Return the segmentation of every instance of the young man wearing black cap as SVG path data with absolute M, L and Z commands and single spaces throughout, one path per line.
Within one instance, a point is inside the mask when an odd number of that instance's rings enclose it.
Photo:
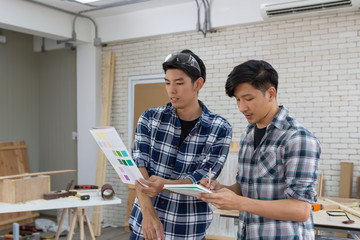
M 137 195 L 129 222 L 132 232 L 130 239 L 203 239 L 207 229 L 212 219 L 212 212 L 207 203 L 199 200 L 194 197 L 163 191 L 164 184 L 198 184 L 202 178 L 207 176 L 210 169 L 214 178 L 219 175 L 227 156 L 232 136 L 232 129 L 227 120 L 211 112 L 198 98 L 198 93 L 201 89 L 206 79 L 206 71 L 203 61 L 189 49 L 168 55 L 163 64 L 163 69 L 165 73 L 165 85 L 170 101 L 167 105 L 150 109 L 144 112 L 139 119 L 137 126 L 133 152 L 133 157 L 144 177 L 140 182 L 148 186 L 147 188 L 136 182 L 136 191 Z

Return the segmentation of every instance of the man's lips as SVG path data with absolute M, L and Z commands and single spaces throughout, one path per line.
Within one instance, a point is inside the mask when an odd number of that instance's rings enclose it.
M 179 101 L 177 100 L 179 99 L 175 97 L 171 97 L 170 99 L 172 103 L 175 102 Z
M 245 114 L 243 115 L 247 118 L 245 119 L 249 119 L 253 116 L 250 114 Z

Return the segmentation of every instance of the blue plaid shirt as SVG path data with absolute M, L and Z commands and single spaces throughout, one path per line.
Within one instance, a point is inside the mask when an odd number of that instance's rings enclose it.
M 198 121 L 180 146 L 181 123 L 171 103 L 164 106 L 150 109 L 144 112 L 139 119 L 137 127 L 133 151 L 133 158 L 138 167 L 145 167 L 150 176 L 154 175 L 173 180 L 189 178 L 194 184 L 198 184 L 202 178 L 206 177 L 210 168 L 212 169 L 212 177 L 216 178 L 220 173 L 226 160 L 230 145 L 232 134 L 232 128 L 228 121 L 221 117 L 209 111 L 203 103 L 199 101 L 203 111 L 201 116 Z M 163 224 L 165 239 L 202 239 L 212 219 L 212 212 L 208 204 L 193 197 L 174 193 L 162 192 L 151 199 L 159 218 Z M 137 199 L 136 198 L 129 222 L 132 232 L 130 239 L 144 239 L 142 233 L 141 225 L 142 219 L 142 213 Z
M 254 150 L 254 124 L 248 126 L 240 141 L 239 161 L 239 168 L 237 177 L 237 181 L 241 186 L 243 196 L 254 199 L 267 200 L 292 199 L 296 199 L 312 203 L 316 202 L 317 194 L 314 188 L 317 181 L 317 172 L 321 149 L 320 144 L 313 134 L 306 129 L 297 121 L 289 115 L 285 107 L 280 106 L 280 110 L 271 123 L 267 127 L 266 132 L 258 147 Z M 240 212 L 239 219 L 239 224 L 238 239 L 314 239 L 314 230 L 312 213 L 306 222 L 285 221 L 280 221 L 267 218 L 246 212 Z

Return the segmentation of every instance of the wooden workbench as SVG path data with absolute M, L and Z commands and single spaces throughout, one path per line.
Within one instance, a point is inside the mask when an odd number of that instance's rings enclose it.
M 346 216 L 336 217 L 332 217 L 327 214 L 325 210 L 340 210 L 338 206 L 331 203 L 327 203 L 323 198 L 319 198 L 318 202 L 324 205 L 325 209 L 313 213 L 314 225 L 315 230 L 318 230 L 330 232 L 337 232 L 350 234 L 354 239 L 360 239 L 356 236 L 360 234 L 360 217 L 352 215 L 351 213 L 347 213 L 350 219 L 356 222 L 352 224 L 345 224 L 341 222 L 347 220 Z M 238 218 L 238 211 L 234 210 L 218 210 L 218 209 L 213 212 L 220 214 L 221 217 L 225 217 Z M 352 205 L 357 204 L 359 207 L 360 201 L 359 199 L 332 198 L 328 198 L 345 205 Z
M 70 231 L 68 235 L 68 240 L 72 239 L 73 232 L 77 218 L 79 220 L 80 232 L 80 238 L 81 240 L 85 238 L 84 232 L 84 228 L 83 219 L 85 217 L 89 228 L 92 239 L 95 239 L 92 228 L 87 215 L 87 207 L 94 206 L 101 206 L 106 205 L 121 204 L 121 199 L 115 197 L 111 200 L 104 200 L 99 196 L 93 196 L 88 200 L 81 200 L 77 197 L 71 196 L 73 197 L 62 198 L 50 200 L 45 200 L 43 199 L 30 201 L 22 203 L 11 204 L 7 203 L 0 203 L 0 213 L 12 213 L 17 212 L 36 211 L 43 210 L 60 209 L 64 209 L 61 218 L 58 228 L 57 234 L 55 239 L 58 240 L 66 211 L 73 209 L 74 213 L 71 222 Z

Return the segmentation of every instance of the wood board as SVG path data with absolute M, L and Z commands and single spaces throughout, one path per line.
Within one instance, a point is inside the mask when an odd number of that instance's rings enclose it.
M 30 171 L 27 152 L 27 144 L 23 141 L 18 141 L 14 142 L 0 142 L 0 176 L 13 175 L 18 174 L 25 173 Z M 6 213 L 0 214 L 0 229 L 3 229 L 11 227 L 13 222 L 18 222 L 19 224 L 23 224 L 32 222 L 40 215 L 36 210 L 31 212 Z
M 24 202 L 32 200 L 41 199 L 43 198 L 43 194 L 50 193 L 50 176 L 46 175 L 42 175 L 30 178 L 12 179 L 8 179 L 0 180 L 0 190 L 2 194 L 0 194 L 0 202 L 11 203 L 17 203 Z
M 115 60 L 115 53 L 111 52 L 106 52 L 105 55 L 104 74 L 102 94 L 102 100 L 101 113 L 100 126 L 110 126 L 111 109 L 113 85 L 114 74 Z M 98 152 L 97 160 L 96 175 L 95 184 L 99 186 L 103 186 L 105 182 L 106 158 L 103 152 L 102 152 L 99 147 Z M 102 206 L 95 206 L 92 215 L 92 226 L 94 230 L 95 236 L 100 236 L 101 232 L 101 220 Z
M 1 142 L 0 145 L 0 176 L 12 175 L 29 172 L 29 166 L 27 152 L 27 146 L 24 141 L 19 141 L 21 142 Z
M 360 176 L 358 176 L 357 179 L 357 198 L 360 199 Z
M 353 165 L 355 165 L 351 162 L 341 162 L 340 176 L 339 191 L 339 197 L 344 198 L 351 198 L 352 196 L 352 192 L 353 172 Z

